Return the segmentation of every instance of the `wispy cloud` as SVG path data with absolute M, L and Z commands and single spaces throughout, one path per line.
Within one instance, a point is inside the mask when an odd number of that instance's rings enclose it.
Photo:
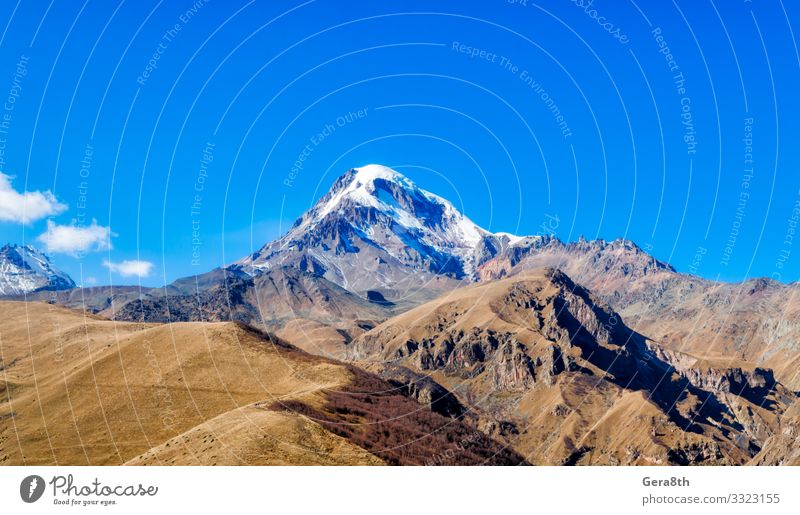
M 27 224 L 44 218 L 62 213 L 67 209 L 66 205 L 59 202 L 50 191 L 17 192 L 11 184 L 13 178 L 0 172 L 0 221 Z
M 52 221 L 48 221 L 47 230 L 37 238 L 44 244 L 47 251 L 51 253 L 61 253 L 71 255 L 76 257 L 86 252 L 103 251 L 111 248 L 111 231 L 109 227 L 98 225 L 95 219 L 90 226 L 77 226 L 74 221 L 69 225 L 60 225 Z
M 153 263 L 148 261 L 140 260 L 126 260 L 119 262 L 113 262 L 105 259 L 102 264 L 111 271 L 119 274 L 124 277 L 136 277 L 143 278 L 149 276 L 153 267 Z

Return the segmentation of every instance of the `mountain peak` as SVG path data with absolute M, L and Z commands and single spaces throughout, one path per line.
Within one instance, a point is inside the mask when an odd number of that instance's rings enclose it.
M 0 250 L 0 295 L 18 295 L 44 289 L 60 290 L 75 288 L 75 283 L 67 274 L 57 269 L 51 262 L 49 257 L 32 246 L 28 245 L 22 246 L 14 244 L 6 244 Z
M 477 265 L 476 252 L 484 254 L 503 244 L 481 245 L 484 240 L 495 236 L 474 223 L 447 200 L 421 188 L 404 175 L 383 165 L 371 164 L 349 170 L 336 180 L 328 192 L 317 201 L 312 208 L 302 215 L 282 238 L 266 245 L 258 252 L 235 263 L 247 272 L 256 274 L 274 266 L 291 266 L 323 276 L 347 289 L 361 293 L 380 290 L 394 298 L 404 294 L 393 290 L 399 286 L 404 291 L 417 285 L 470 277 Z
M 353 168 L 339 178 L 328 193 L 320 200 L 310 212 L 316 216 L 304 217 L 306 222 L 317 221 L 342 207 L 352 204 L 368 207 L 372 207 L 386 211 L 388 206 L 382 204 L 395 204 L 390 197 L 393 189 L 398 189 L 415 196 L 422 196 L 419 188 L 405 176 L 385 166 L 375 164 L 371 164 L 358 168 Z
M 372 164 L 357 168 L 353 168 L 338 179 L 329 192 L 295 223 L 295 228 L 305 230 L 333 217 L 345 219 L 350 225 L 367 234 L 372 232 L 377 222 L 399 231 L 408 236 L 430 237 L 434 247 L 455 248 L 474 248 L 484 235 L 489 234 L 462 214 L 447 200 L 420 188 L 404 175 L 383 165 Z
M 362 167 L 352 169 L 351 171 L 357 180 L 363 183 L 373 182 L 377 179 L 381 179 L 392 182 L 405 183 L 406 185 L 413 186 L 413 183 L 406 177 L 402 174 L 386 166 L 378 164 L 369 164 Z

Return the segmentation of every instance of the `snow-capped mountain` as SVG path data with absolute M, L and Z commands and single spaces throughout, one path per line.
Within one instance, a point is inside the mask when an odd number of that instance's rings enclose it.
M 5 245 L 0 250 L 0 295 L 18 295 L 39 290 L 62 290 L 74 288 L 76 283 L 66 274 L 54 267 L 48 256 L 31 246 Z
M 296 222 L 286 235 L 236 263 L 234 267 L 253 275 L 275 267 L 294 267 L 322 276 L 351 291 L 358 292 L 377 291 L 389 298 L 398 298 L 425 287 L 433 292 L 453 286 L 453 282 L 473 279 L 478 266 L 508 247 L 525 239 L 506 234 L 493 234 L 477 225 L 461 213 L 448 201 L 419 187 L 400 173 L 379 164 L 349 170 L 335 182 L 330 191 Z

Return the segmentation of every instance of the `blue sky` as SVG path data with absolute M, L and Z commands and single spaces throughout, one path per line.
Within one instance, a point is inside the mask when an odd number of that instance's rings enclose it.
M 797 3 L 787 2 L 496 1 L 303 2 L 185 1 L 3 2 L 0 8 L 1 181 L 0 240 L 49 247 L 56 263 L 83 284 L 161 284 L 232 262 L 275 238 L 348 168 L 374 162 L 395 167 L 423 187 L 450 199 L 477 223 L 490 230 L 534 234 L 555 217 L 561 239 L 626 237 L 681 270 L 730 281 L 759 275 L 794 282 L 800 273 L 793 235 L 800 195 L 797 89 L 800 61 L 792 27 L 800 20 Z M 13 210 L 22 201 L 29 203 L 25 216 Z

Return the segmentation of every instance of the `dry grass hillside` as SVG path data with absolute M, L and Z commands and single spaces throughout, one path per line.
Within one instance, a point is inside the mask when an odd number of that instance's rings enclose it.
M 234 323 L 151 325 L 111 322 L 40 303 L 2 303 L 3 320 L 0 324 L 0 358 L 2 362 L 2 401 L 0 408 L 0 463 L 29 465 L 153 463 L 176 464 L 376 464 L 381 460 L 301 416 L 267 410 L 258 405 L 283 399 L 301 400 L 313 405 L 323 402 L 320 391 L 348 384 L 351 375 L 344 367 L 308 357 L 302 352 L 270 342 Z
M 0 464 L 50 465 L 157 464 L 182 465 L 362 465 L 423 463 L 449 449 L 447 464 L 522 463 L 522 458 L 483 434 L 469 437 L 470 445 L 454 450 L 467 436 L 477 432 L 462 422 L 433 412 L 377 377 L 352 366 L 306 353 L 277 338 L 236 323 L 178 323 L 165 325 L 116 322 L 42 303 L 2 302 L 0 342 Z

